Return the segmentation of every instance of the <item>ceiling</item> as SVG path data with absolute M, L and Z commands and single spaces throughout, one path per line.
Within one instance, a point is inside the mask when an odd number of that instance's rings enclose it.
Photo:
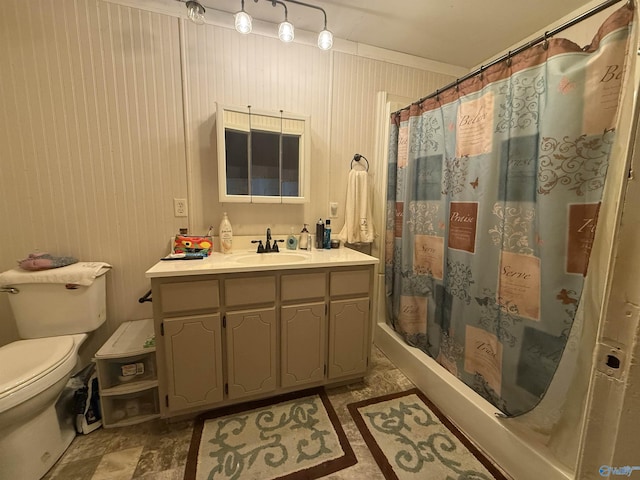
M 417 56 L 462 67 L 471 68 L 552 24 L 558 20 L 576 10 L 582 11 L 596 4 L 587 0 L 540 0 L 534 1 L 510 0 L 305 0 L 305 2 L 325 9 L 328 21 L 327 28 L 332 31 L 335 37 Z M 298 29 L 319 32 L 323 26 L 323 16 L 321 11 L 287 2 L 289 20 Z M 245 0 L 245 9 L 254 19 L 277 23 L 283 21 L 284 13 L 282 7 L 278 5 L 274 8 L 269 0 Z M 231 13 L 240 11 L 240 0 L 200 0 L 207 10 L 216 10 Z

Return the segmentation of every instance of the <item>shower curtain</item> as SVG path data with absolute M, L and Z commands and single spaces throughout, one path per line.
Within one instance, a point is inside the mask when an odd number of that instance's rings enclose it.
M 480 74 L 391 116 L 388 174 L 385 277 L 389 324 L 411 345 L 420 348 L 508 416 L 516 416 L 533 409 L 543 397 L 553 377 L 570 334 L 587 270 L 610 153 L 633 11 L 625 6 L 613 13 L 602 25 L 590 45 L 583 48 L 566 39 L 551 39 L 489 67 Z

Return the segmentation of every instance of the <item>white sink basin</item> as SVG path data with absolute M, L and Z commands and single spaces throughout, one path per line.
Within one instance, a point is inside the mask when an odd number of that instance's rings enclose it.
M 244 254 L 236 256 L 232 259 L 238 263 L 245 265 L 278 265 L 296 263 L 302 262 L 307 259 L 307 256 L 303 254 L 291 253 L 264 253 L 262 254 L 252 253 L 250 254 Z

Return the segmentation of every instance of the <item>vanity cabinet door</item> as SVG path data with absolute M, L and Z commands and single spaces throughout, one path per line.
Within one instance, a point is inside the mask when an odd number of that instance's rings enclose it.
M 168 410 L 172 412 L 189 408 L 210 405 L 222 400 L 224 388 L 222 372 L 222 351 L 220 314 L 212 314 L 164 319 L 164 346 L 165 350 L 168 405 Z
M 329 315 L 329 351 L 328 378 L 332 379 L 364 373 L 367 367 L 368 344 L 369 340 L 369 298 L 352 299 L 331 301 Z
M 265 309 L 230 312 L 226 314 L 226 337 L 228 376 L 228 398 L 232 399 L 265 393 L 276 389 L 277 367 L 276 335 L 277 331 L 275 307 Z
M 302 305 L 285 306 L 281 307 L 281 387 L 288 387 L 306 384 L 323 380 L 325 371 L 325 348 L 326 330 L 325 303 L 311 303 Z

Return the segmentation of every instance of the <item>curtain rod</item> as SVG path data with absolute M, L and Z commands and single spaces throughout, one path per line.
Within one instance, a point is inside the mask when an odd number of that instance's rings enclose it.
M 430 94 L 395 112 L 393 114 L 409 109 L 411 105 L 423 103 L 423 101 L 436 96 L 445 91 L 458 85 L 462 82 L 481 73 L 486 69 L 528 49 L 542 42 L 546 41 L 551 37 L 560 32 L 624 0 L 608 0 L 603 3 L 583 13 L 559 26 L 528 42 L 492 61 L 486 65 L 482 65 L 475 70 L 452 82 Z M 633 8 L 633 0 L 627 0 L 627 4 L 628 8 Z

